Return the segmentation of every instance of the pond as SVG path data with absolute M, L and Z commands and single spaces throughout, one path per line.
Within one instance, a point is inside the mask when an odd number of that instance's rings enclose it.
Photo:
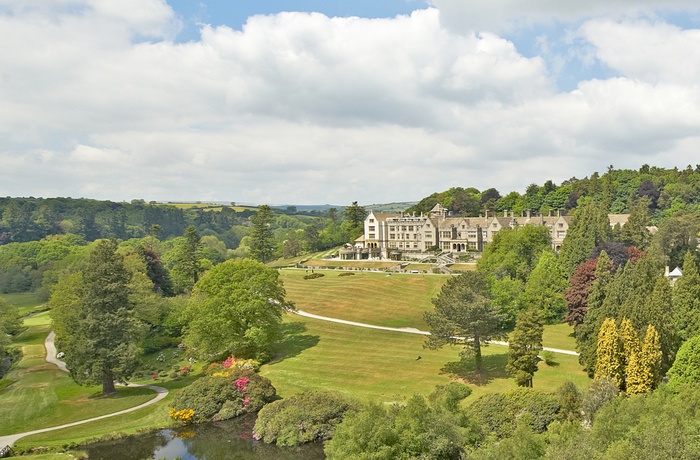
M 159 459 L 173 460 L 177 458 L 184 460 L 227 460 L 231 459 L 264 460 L 274 459 L 285 460 L 325 460 L 322 444 L 316 443 L 290 448 L 280 447 L 253 440 L 251 435 L 256 416 L 250 415 L 227 421 L 161 430 L 148 434 L 133 436 L 117 440 L 93 444 L 85 448 L 90 460 L 108 460 L 119 459 L 126 460 Z

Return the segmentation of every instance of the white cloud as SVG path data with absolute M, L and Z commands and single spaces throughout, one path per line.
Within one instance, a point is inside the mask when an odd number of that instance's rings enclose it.
M 456 32 L 482 31 L 487 30 L 497 32 L 509 31 L 519 27 L 527 27 L 537 24 L 545 24 L 555 22 L 577 22 L 589 18 L 603 16 L 616 18 L 643 15 L 654 15 L 659 12 L 700 11 L 700 4 L 695 0 L 598 0 L 576 1 L 548 0 L 432 0 L 432 4 L 441 11 L 441 21 L 448 28 Z
M 364 203 L 414 199 L 453 186 L 496 187 L 505 192 L 550 179 L 557 181 L 603 169 L 609 164 L 635 168 L 644 163 L 669 166 L 691 164 L 700 142 L 700 94 L 692 75 L 698 74 L 697 31 L 685 31 L 662 22 L 594 19 L 583 24 L 577 34 L 594 57 L 621 75 L 617 78 L 583 81 L 573 93 L 558 92 L 541 56 L 524 57 L 511 42 L 493 33 L 455 33 L 441 23 L 452 4 L 391 19 L 329 18 L 320 14 L 290 13 L 251 17 L 243 30 L 204 26 L 199 40 L 180 44 L 167 39 L 178 24 L 171 9 L 161 1 L 133 2 L 63 1 L 50 3 L 30 0 L 22 7 L 0 0 L 0 39 L 13 45 L 0 50 L 0 195 L 86 196 L 115 199 L 214 199 L 264 203 Z M 541 2 L 541 14 L 549 8 L 563 16 L 554 3 Z M 513 5 L 498 1 L 497 8 Z

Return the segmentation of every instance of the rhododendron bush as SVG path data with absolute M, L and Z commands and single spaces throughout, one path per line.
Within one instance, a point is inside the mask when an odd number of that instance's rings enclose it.
M 269 402 L 275 399 L 276 391 L 269 379 L 261 376 L 250 370 L 246 370 L 230 367 L 224 372 L 216 372 L 201 378 L 179 392 L 176 396 L 170 412 L 172 418 L 187 423 L 192 422 L 196 423 L 213 420 L 226 420 L 250 412 L 256 412 Z M 186 420 L 181 416 L 186 409 L 193 412 Z

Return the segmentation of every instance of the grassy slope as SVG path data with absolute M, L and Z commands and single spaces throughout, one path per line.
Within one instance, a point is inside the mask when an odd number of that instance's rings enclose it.
M 75 384 L 69 376 L 45 361 L 45 350 L 43 342 L 50 329 L 47 312 L 25 319 L 26 330 L 16 337 L 14 342 L 22 348 L 23 358 L 3 379 L 3 388 L 0 392 L 0 405 L 3 409 L 3 422 L 0 426 L 0 434 L 9 434 L 67 423 L 109 413 L 138 405 L 154 397 L 154 392 L 144 389 L 119 389 L 116 395 L 108 397 L 100 397 L 101 387 L 81 387 Z
M 343 272 L 329 271 L 320 271 L 326 276 L 308 280 L 304 280 L 305 270 L 280 270 L 289 301 L 295 302 L 297 308 L 311 313 L 354 321 L 392 327 L 413 327 L 425 329 L 427 325 L 423 322 L 423 313 L 433 308 L 430 300 L 436 296 L 449 275 L 388 275 L 384 273 L 356 272 L 350 276 L 338 276 Z
M 12 294 L 0 294 L 0 298 L 4 299 L 14 305 L 18 307 L 21 316 L 24 316 L 31 312 L 41 308 L 42 307 L 38 305 L 39 303 L 33 293 L 16 293 Z
M 475 396 L 489 392 L 499 392 L 516 387 L 514 381 L 505 374 L 504 367 L 507 360 L 507 347 L 494 345 L 484 348 L 486 373 L 480 379 L 469 366 L 465 369 L 459 367 L 458 347 L 446 347 L 438 351 L 423 349 L 425 337 L 417 335 L 366 329 L 293 316 L 289 318 L 299 330 L 285 345 L 286 352 L 280 361 L 263 366 L 261 373 L 271 379 L 282 396 L 306 390 L 331 389 L 340 391 L 362 400 L 391 401 L 417 393 L 429 394 L 436 384 L 444 384 L 455 378 L 462 378 L 473 387 Z M 542 363 L 535 377 L 535 387 L 552 391 L 568 379 L 580 386 L 589 384 L 586 375 L 581 371 L 575 356 L 556 355 L 557 366 L 548 366 Z

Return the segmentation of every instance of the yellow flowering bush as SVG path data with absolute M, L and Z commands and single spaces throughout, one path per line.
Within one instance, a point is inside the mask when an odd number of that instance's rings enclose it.
M 190 423 L 194 420 L 195 411 L 191 409 L 184 409 L 177 411 L 172 406 L 169 410 L 169 416 L 175 420 L 182 422 L 186 424 Z

